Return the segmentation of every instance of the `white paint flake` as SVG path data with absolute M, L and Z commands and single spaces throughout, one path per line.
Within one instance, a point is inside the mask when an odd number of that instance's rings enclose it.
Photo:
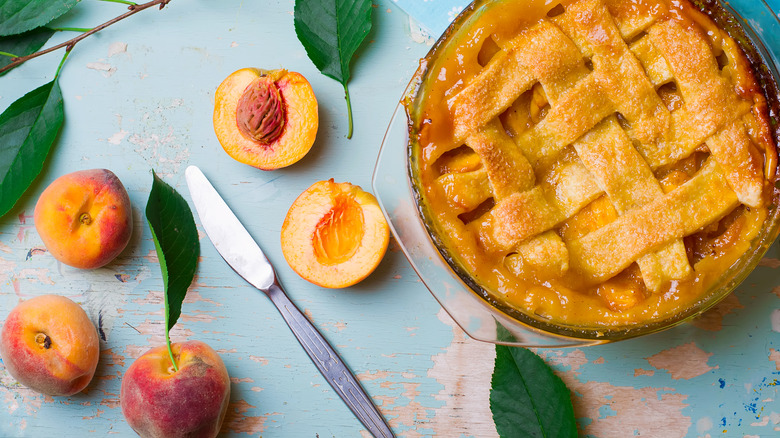
M 773 331 L 778 332 L 780 333 L 780 309 L 776 309 L 772 312 L 771 317 L 771 326 Z
M 102 62 L 91 62 L 86 65 L 87 68 L 99 71 L 103 74 L 104 77 L 109 77 L 116 72 L 116 67 L 106 63 Z
M 124 130 L 120 129 L 121 130 L 115 133 L 107 139 L 107 142 L 114 145 L 119 145 L 124 138 L 128 135 L 128 132 Z
M 125 53 L 127 52 L 127 43 L 121 42 L 114 42 L 109 46 L 108 51 L 108 57 L 110 57 L 114 56 L 118 54 Z
M 697 433 L 702 434 L 712 429 L 713 425 L 712 419 L 709 417 L 703 417 L 696 422 L 696 427 Z

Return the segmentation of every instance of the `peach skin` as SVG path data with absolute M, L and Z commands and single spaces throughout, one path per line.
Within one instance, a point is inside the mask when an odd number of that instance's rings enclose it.
M 99 357 L 99 340 L 96 328 L 80 306 L 68 298 L 56 295 L 43 295 L 24 301 L 12 310 L 5 321 L 0 336 L 0 355 L 7 370 L 20 383 L 38 392 L 49 395 L 66 396 L 82 391 L 90 382 L 95 372 Z
M 120 401 L 123 415 L 129 424 L 142 438 L 212 438 L 217 436 L 226 413 L 230 397 L 230 380 L 223 362 L 217 353 L 205 343 L 197 341 L 170 344 L 179 371 L 174 370 L 166 346 L 155 347 L 137 359 L 128 369 L 122 379 Z
M 132 214 L 130 201 L 126 190 L 114 173 L 105 169 L 92 169 L 79 171 L 64 175 L 52 182 L 43 192 L 39 198 L 34 211 L 34 218 L 36 229 L 48 251 L 58 260 L 73 267 L 84 269 L 94 269 L 106 265 L 122 252 L 129 242 L 132 231 Z

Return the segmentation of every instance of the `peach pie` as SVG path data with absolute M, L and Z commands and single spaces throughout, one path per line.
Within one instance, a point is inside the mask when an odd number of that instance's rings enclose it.
M 547 4 L 540 1 L 501 0 L 477 2 L 473 7 L 485 7 L 458 26 L 423 62 L 424 78 L 410 100 L 410 168 L 423 217 L 440 250 L 466 281 L 491 300 L 534 320 L 585 328 L 629 327 L 670 318 L 706 298 L 731 268 L 752 248 L 774 206 L 777 156 L 764 92 L 741 46 L 709 16 L 684 0 L 584 0 Z

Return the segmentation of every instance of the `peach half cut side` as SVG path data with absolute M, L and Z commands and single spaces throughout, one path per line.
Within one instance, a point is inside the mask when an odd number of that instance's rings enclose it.
M 271 170 L 289 166 L 304 157 L 314 144 L 318 128 L 318 104 L 311 85 L 300 73 L 283 70 L 264 70 L 253 68 L 243 68 L 229 75 L 216 90 L 213 123 L 216 136 L 225 151 L 237 161 L 265 170 Z
M 291 268 L 303 278 L 312 283 L 327 288 L 344 288 L 362 281 L 378 266 L 386 251 L 389 241 L 389 228 L 375 197 L 358 186 L 347 183 L 336 183 L 331 179 L 315 183 L 301 194 L 292 204 L 283 223 L 281 233 L 281 245 L 284 256 Z

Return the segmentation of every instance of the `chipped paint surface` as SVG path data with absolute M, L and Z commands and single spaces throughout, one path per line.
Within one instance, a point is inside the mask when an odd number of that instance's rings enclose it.
M 235 433 L 254 435 L 262 433 L 265 429 L 264 424 L 266 420 L 266 416 L 250 416 L 246 413 L 257 407 L 251 405 L 244 400 L 240 400 L 236 402 L 233 402 L 229 405 L 223 429 Z
M 648 358 L 648 362 L 655 368 L 665 370 L 671 375 L 672 379 L 691 379 L 709 372 L 716 368 L 711 367 L 706 363 L 713 354 L 706 352 L 691 342 L 661 352 Z
M 191 163 L 202 168 L 266 252 L 290 296 L 344 358 L 399 437 L 497 437 L 488 402 L 495 350 L 492 345 L 472 340 L 444 313 L 413 271 L 394 239 L 377 271 L 356 286 L 342 290 L 321 289 L 299 278 L 286 264 L 277 239 L 288 206 L 312 181 L 332 178 L 371 188 L 371 172 L 386 125 L 420 58 L 433 41 L 388 0 L 378 0 L 371 43 L 355 58 L 350 86 L 355 118 L 355 138 L 346 141 L 343 88 L 314 69 L 293 31 L 292 2 L 233 2 L 229 8 L 209 2 L 171 2 L 163 12 L 151 12 L 79 44 L 59 77 L 67 110 L 66 125 L 42 174 L 15 208 L 0 220 L 0 320 L 20 301 L 49 292 L 68 296 L 84 307 L 100 334 L 101 354 L 96 376 L 84 392 L 70 397 L 45 397 L 19 385 L 0 363 L 0 437 L 41 436 L 135 436 L 122 417 L 119 398 L 122 375 L 138 356 L 164 342 L 163 286 L 157 257 L 144 216 L 153 169 L 189 200 L 182 172 Z M 569 386 L 581 437 L 780 437 L 780 250 L 775 243 L 754 273 L 730 296 L 693 322 L 647 337 L 593 347 L 535 350 Z M 185 300 L 182 317 L 171 333 L 173 341 L 201 339 L 219 352 L 231 377 L 231 398 L 222 434 L 237 437 L 336 437 L 369 436 L 308 359 L 271 302 L 231 271 L 199 228 L 202 249 L 198 274 Z M 317 93 L 322 123 L 315 147 L 299 164 L 268 173 L 234 162 L 216 142 L 211 120 L 215 87 L 233 70 L 248 66 L 290 69 L 304 73 Z M 112 169 L 127 187 L 134 207 L 134 234 L 129 246 L 111 265 L 90 272 L 58 264 L 45 249 L 35 230 L 32 215 L 37 196 L 56 176 L 79 169 L 99 167 Z M 43 59 L 0 78 L 0 92 L 6 105 L 37 85 L 45 74 Z M 79 21 L 99 23 L 108 18 L 81 1 Z
M 775 362 L 776 366 L 776 370 L 780 371 L 780 351 L 770 348 L 769 351 L 769 359 L 774 362 Z
M 723 320 L 725 316 L 744 308 L 736 294 L 730 294 L 716 306 L 691 322 L 691 324 L 701 329 L 716 332 L 720 331 L 723 327 Z
M 435 415 L 431 421 L 433 430 L 439 431 L 443 436 L 459 436 L 463 434 L 477 436 L 491 436 L 496 434 L 495 427 L 492 421 L 483 421 L 492 417 L 489 408 L 489 391 L 492 369 L 491 365 L 495 358 L 495 349 L 492 345 L 470 339 L 463 332 L 444 311 L 439 311 L 437 317 L 452 329 L 453 341 L 445 351 L 433 357 L 433 365 L 427 375 L 434 378 L 444 386 L 436 396 L 437 400 L 443 401 L 445 405 L 435 410 Z M 465 397 L 453 397 L 453 394 L 469 394 Z M 462 412 L 469 412 L 468 416 L 463 416 Z M 473 422 L 477 419 L 484 419 L 481 421 Z

